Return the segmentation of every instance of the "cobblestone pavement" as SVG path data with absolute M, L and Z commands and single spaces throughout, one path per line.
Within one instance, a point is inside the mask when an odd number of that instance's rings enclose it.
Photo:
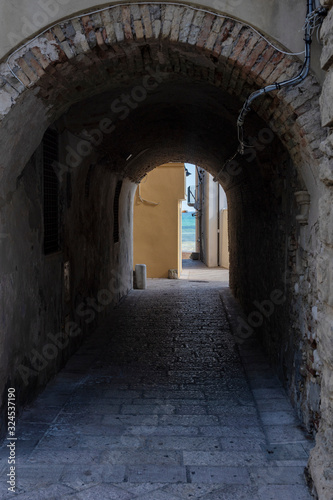
M 218 283 L 198 283 L 182 280 L 149 280 L 147 291 L 135 290 L 114 310 L 114 314 L 84 344 L 31 407 L 26 410 L 19 421 L 17 448 L 17 495 L 7 494 L 6 478 L 8 449 L 1 448 L 1 498 L 17 498 L 21 500 L 105 500 L 178 500 L 182 499 L 221 500 L 306 500 L 311 498 L 306 487 L 303 473 L 309 450 L 313 444 L 302 431 L 284 392 L 260 352 L 250 345 L 241 349 L 242 360 L 236 347 L 229 326 L 221 296 L 227 297 L 229 291 Z

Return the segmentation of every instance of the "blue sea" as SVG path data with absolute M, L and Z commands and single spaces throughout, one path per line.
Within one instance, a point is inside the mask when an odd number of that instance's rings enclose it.
M 192 213 L 188 212 L 189 213 L 182 213 L 182 252 L 194 252 L 196 249 L 196 217 L 192 216 Z

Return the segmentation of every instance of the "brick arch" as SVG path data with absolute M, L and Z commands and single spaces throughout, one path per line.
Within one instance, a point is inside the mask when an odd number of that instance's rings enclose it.
M 72 103 L 108 89 L 112 82 L 120 84 L 115 77 L 119 64 L 123 67 L 128 77 L 145 74 L 147 67 L 158 68 L 165 72 L 183 74 L 191 78 L 208 82 L 242 101 L 255 89 L 270 83 L 283 80 L 297 74 L 301 66 L 300 61 L 293 56 L 282 53 L 250 27 L 230 18 L 184 6 L 156 4 L 125 5 L 111 7 L 100 13 L 82 16 L 54 26 L 17 51 L 1 66 L 2 80 L 1 96 L 2 106 L 0 111 L 3 119 L 10 114 L 15 106 L 30 94 L 34 95 L 33 106 L 38 100 L 45 123 L 50 122 L 61 115 Z M 279 91 L 255 102 L 253 108 L 278 135 L 295 163 L 306 163 L 311 170 L 321 154 L 318 146 L 325 132 L 321 129 L 318 102 L 320 87 L 314 77 L 310 75 L 299 88 Z

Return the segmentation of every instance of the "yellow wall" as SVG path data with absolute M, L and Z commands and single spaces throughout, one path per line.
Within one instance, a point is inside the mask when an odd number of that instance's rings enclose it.
M 168 269 L 178 269 L 178 277 L 181 272 L 181 200 L 185 200 L 185 190 L 186 186 L 184 164 L 180 163 L 169 163 L 156 168 L 147 175 L 140 184 L 141 198 L 148 201 L 160 203 L 154 206 L 146 202 L 141 202 L 139 198 L 139 187 L 136 192 L 134 203 L 134 225 L 133 229 L 134 243 L 134 255 L 133 264 L 147 264 L 147 278 L 168 278 Z

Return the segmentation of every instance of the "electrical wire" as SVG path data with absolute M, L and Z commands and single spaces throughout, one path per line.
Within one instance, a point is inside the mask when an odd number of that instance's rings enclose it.
M 158 203 L 146 200 L 141 197 L 141 186 L 139 183 L 138 190 L 138 195 L 139 199 L 142 203 L 146 203 L 150 205 L 156 206 L 160 204 L 161 203 Z
M 245 143 L 244 138 L 244 125 L 246 116 L 251 110 L 251 105 L 254 100 L 266 93 L 286 87 L 294 86 L 300 83 L 308 76 L 310 69 L 312 35 L 317 28 L 317 37 L 318 35 L 318 31 L 323 21 L 324 16 L 327 14 L 327 10 L 323 7 L 313 8 L 313 0 L 307 0 L 307 13 L 303 29 L 305 32 L 304 42 L 305 40 L 305 49 L 303 52 L 305 56 L 302 68 L 299 75 L 291 79 L 278 83 L 274 83 L 252 93 L 245 102 L 238 117 L 237 124 L 237 130 L 239 146 L 236 152 L 232 157 L 228 159 L 222 167 L 221 172 L 225 169 L 228 164 L 235 159 L 238 154 L 244 155 L 246 148 L 252 148 L 255 146 Z M 218 180 L 218 178 L 214 178 L 214 182 Z
M 221 169 L 220 170 L 219 174 L 215 177 L 213 179 L 214 182 L 218 182 L 219 178 L 219 175 L 224 171 L 228 164 L 232 162 L 239 154 L 241 154 L 240 150 L 240 146 L 235 153 L 228 159 L 226 161 L 223 165 Z M 251 147 L 253 147 L 252 145 Z
M 240 147 L 240 153 L 244 154 L 246 148 L 251 147 L 244 142 L 244 125 L 246 116 L 250 112 L 253 101 L 262 95 L 277 90 L 279 90 L 285 87 L 292 87 L 299 84 L 308 76 L 310 69 L 312 35 L 315 28 L 318 24 L 318 22 L 322 22 L 323 16 L 327 11 L 320 8 L 313 10 L 313 0 L 307 0 L 307 14 L 304 27 L 305 31 L 305 35 L 304 39 L 305 43 L 305 58 L 300 73 L 295 77 L 279 83 L 277 82 L 260 89 L 252 93 L 245 102 L 239 115 L 237 122 L 238 136 Z
M 22 86 L 27 87 L 14 72 L 10 64 L 11 60 L 18 52 L 22 50 L 41 36 L 59 24 L 64 24 L 82 17 L 99 13 L 111 9 L 123 6 L 140 5 L 147 5 L 147 2 L 136 2 L 134 3 L 120 3 L 107 7 L 84 13 L 71 17 L 65 19 L 49 26 L 44 30 L 30 40 L 29 40 L 18 48 L 8 56 L 6 63 L 9 70 L 13 76 L 15 78 L 20 82 Z M 190 8 L 195 11 L 206 13 L 221 18 L 238 22 L 244 26 L 249 28 L 256 33 L 273 48 L 282 54 L 294 56 L 303 55 L 306 51 L 298 52 L 290 52 L 284 51 L 276 46 L 254 27 L 244 22 L 229 16 L 223 15 L 209 10 L 191 6 L 178 2 L 168 2 L 167 5 L 179 6 L 180 7 Z M 160 2 L 148 2 L 151 5 L 160 5 Z

